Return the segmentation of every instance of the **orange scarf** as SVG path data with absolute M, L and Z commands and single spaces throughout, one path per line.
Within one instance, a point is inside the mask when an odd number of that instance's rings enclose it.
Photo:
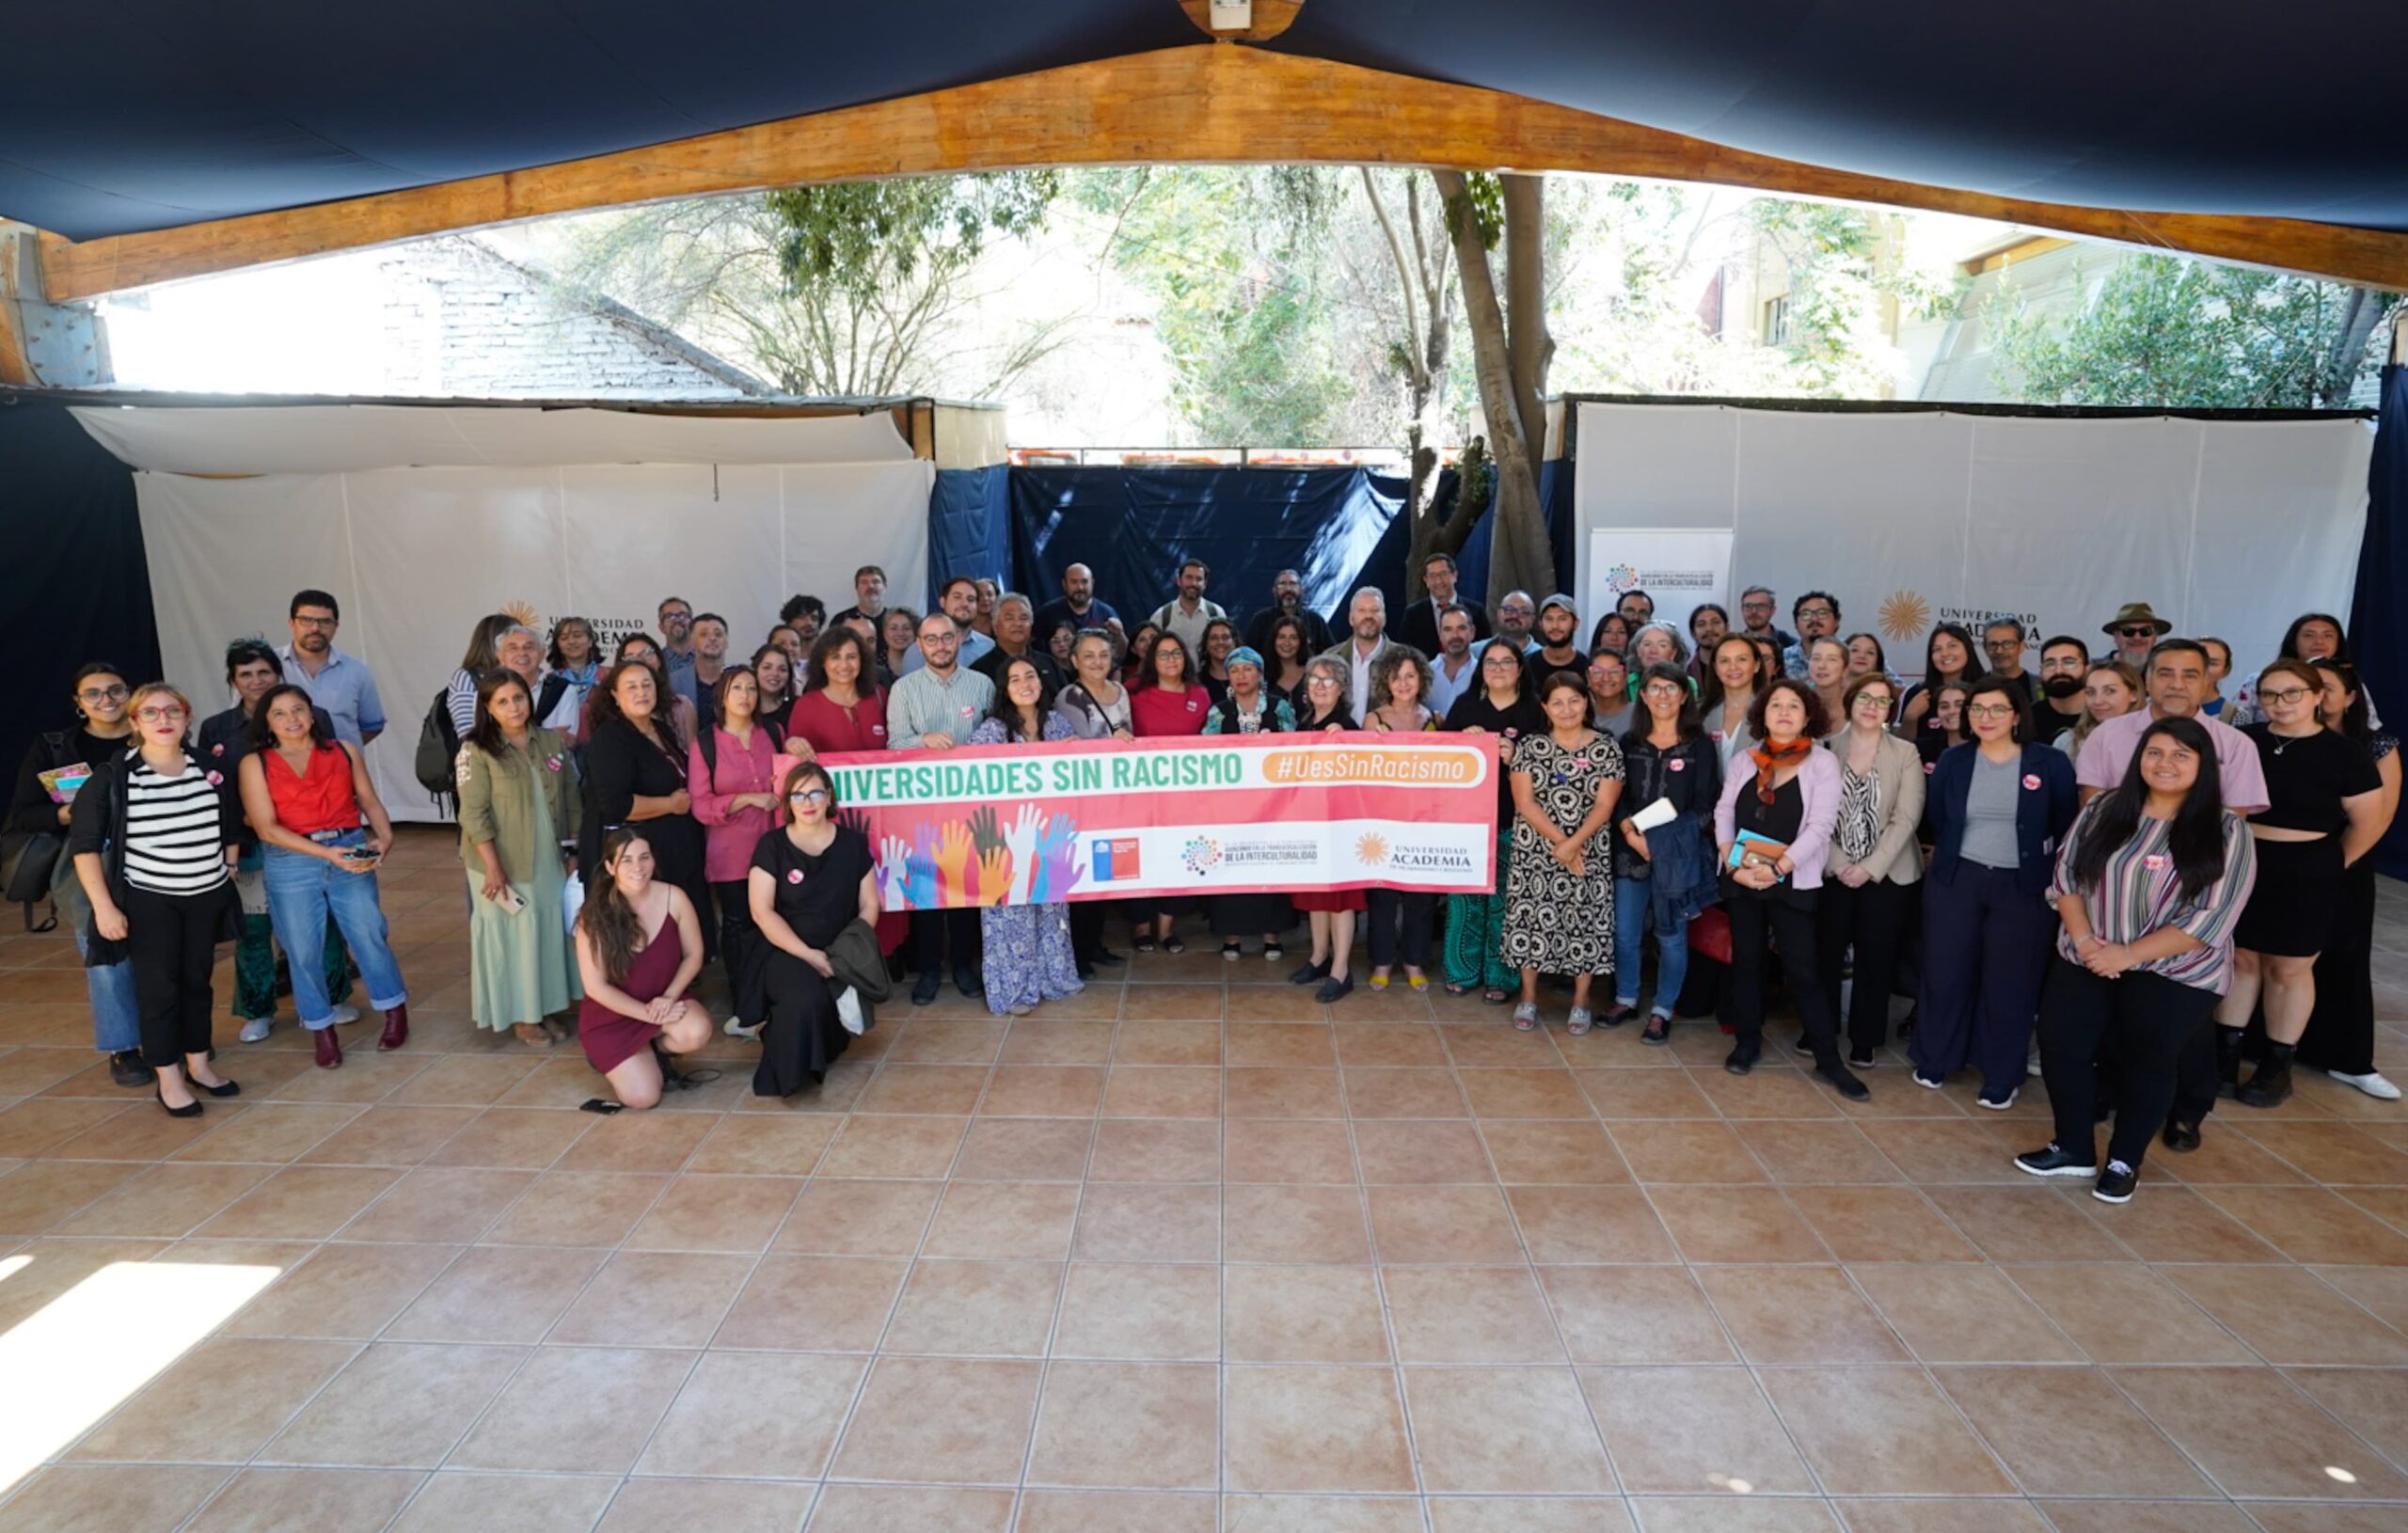
M 1760 801 L 1768 804 L 1774 802 L 1775 791 L 1772 781 L 1776 767 L 1784 763 L 1802 763 L 1812 748 L 1812 742 L 1801 735 L 1793 738 L 1787 746 L 1763 745 L 1751 750 L 1750 754 L 1756 765 L 1756 792 Z

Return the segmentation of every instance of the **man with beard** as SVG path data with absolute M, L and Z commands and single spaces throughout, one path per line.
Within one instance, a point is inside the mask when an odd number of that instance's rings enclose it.
M 2034 714 L 2035 737 L 2057 741 L 2079 723 L 2085 710 L 2083 687 L 2089 664 L 2087 645 L 2074 636 L 2061 635 L 2050 638 L 2041 645 L 2038 676 L 2041 700 Z
M 1740 607 L 1743 633 L 1751 639 L 1771 640 L 1781 652 L 1798 642 L 1798 636 L 1778 627 L 1773 621 L 1777 607 L 1777 593 L 1770 588 L 1759 585 L 1747 588 L 1742 593 Z
M 285 680 L 301 687 L 331 721 L 337 738 L 363 748 L 384 731 L 387 720 L 374 678 L 363 661 L 335 649 L 331 641 L 340 625 L 339 608 L 334 595 L 312 588 L 294 594 L 288 608 L 293 640 L 275 651 Z
M 1800 596 L 1793 606 L 1793 619 L 1798 628 L 1798 640 L 1782 651 L 1783 671 L 1791 677 L 1802 680 L 1809 678 L 1808 657 L 1814 639 L 1837 636 L 1841 619 L 1841 606 L 1836 597 L 1826 592 L 1811 591 Z
M 673 688 L 689 697 L 703 714 L 711 714 L 714 710 L 710 703 L 727 662 L 728 623 L 722 615 L 706 612 L 695 617 L 689 627 L 693 644 L 682 688 L 673 668 L 670 676 Z
M 1443 648 L 1439 630 L 1445 609 L 1451 605 L 1461 607 L 1470 620 L 1474 640 L 1487 638 L 1491 630 L 1487 612 L 1481 605 L 1458 594 L 1458 569 L 1455 559 L 1443 552 L 1433 552 L 1424 562 L 1424 579 L 1427 598 L 1409 607 L 1400 626 L 1402 640 L 1428 655 L 1435 655 Z
M 1272 653 L 1271 630 L 1281 617 L 1293 617 L 1304 629 L 1304 652 L 1310 656 L 1329 649 L 1336 641 L 1325 620 L 1319 613 L 1303 607 L 1301 578 L 1297 570 L 1286 569 L 1278 572 L 1273 586 L 1274 602 L 1252 617 L 1246 630 L 1246 645 L 1266 656 Z
M 1066 568 L 1061 578 L 1062 597 L 1039 607 L 1035 617 L 1035 632 L 1050 635 L 1055 628 L 1067 623 L 1076 630 L 1096 627 L 1121 633 L 1121 620 L 1113 606 L 1095 597 L 1092 569 L 1083 563 L 1075 563 Z
M 695 656 L 692 640 L 693 611 L 689 604 L 678 596 L 662 599 L 657 608 L 657 621 L 662 639 L 661 653 L 665 667 L 665 678 L 671 690 L 698 705 L 699 689 L 694 677 Z
M 873 564 L 861 566 L 855 574 L 856 605 L 837 613 L 833 621 L 840 623 L 855 617 L 864 617 L 870 620 L 874 633 L 885 608 L 886 576 L 881 567 Z
M 2031 700 L 2036 702 L 2040 695 L 2037 678 L 2023 670 L 2022 657 L 2029 634 L 2020 620 L 2012 617 L 1994 619 L 1984 626 L 1982 642 L 1990 675 L 2020 683 Z
M 1621 595 L 1615 608 L 1633 631 L 1654 621 L 1655 606 L 1652 596 L 1642 589 L 1634 589 Z
M 826 624 L 827 615 L 824 602 L 816 596 L 798 593 L 783 605 L 780 611 L 781 622 L 795 630 L 801 639 L 806 650 L 816 643 Z
M 973 628 L 977 601 L 976 582 L 970 577 L 958 576 L 947 581 L 941 591 L 939 608 L 953 623 L 959 640 L 955 663 L 964 670 L 975 669 L 977 662 L 994 651 L 995 640 Z M 913 673 L 925 663 L 925 646 L 916 645 L 906 657 L 897 675 Z
M 1007 592 L 1000 594 L 993 606 L 994 647 L 971 668 L 988 676 L 1000 695 L 1004 688 L 1005 672 L 1011 660 L 1026 657 L 1038 671 L 1048 696 L 1058 694 L 1067 680 L 1052 655 L 1033 644 L 1034 626 L 1031 603 L 1024 594 Z
M 1391 646 L 1385 633 L 1386 614 L 1384 595 L 1374 587 L 1363 587 L 1354 593 L 1349 608 L 1350 639 L 1319 657 L 1348 665 L 1351 673 L 1350 714 L 1358 723 L 1365 718 L 1370 705 L 1370 678 L 1373 668 Z
M 1178 567 L 1176 597 L 1156 609 L 1149 619 L 1158 629 L 1178 636 L 1192 657 L 1202 656 L 1204 631 L 1213 620 L 1227 620 L 1227 610 L 1204 597 L 1209 579 L 1209 568 L 1202 560 L 1188 559 Z
M 2115 617 L 2102 625 L 2102 630 L 2114 642 L 2102 659 L 2120 659 L 2145 677 L 2150 674 L 2152 653 L 2160 639 L 2172 631 L 2172 623 L 2156 615 L 2147 602 L 2126 603 Z
M 1508 640 L 1525 655 L 1534 648 L 1536 641 L 1531 633 L 1537 610 L 1532 597 L 1526 592 L 1518 591 L 1509 592 L 1500 601 L 1496 612 L 1496 637 Z
M 1524 667 L 1534 687 L 1556 671 L 1584 672 L 1586 663 L 1577 641 L 1578 614 L 1571 598 L 1562 593 L 1549 595 L 1541 605 L 1537 616 L 1538 647 L 1525 654 Z
M 1471 618 L 1464 604 L 1450 604 L 1438 615 L 1438 652 L 1433 662 L 1432 696 L 1424 701 L 1443 719 L 1457 698 L 1479 683 L 1479 671 L 1470 652 L 1474 637 Z

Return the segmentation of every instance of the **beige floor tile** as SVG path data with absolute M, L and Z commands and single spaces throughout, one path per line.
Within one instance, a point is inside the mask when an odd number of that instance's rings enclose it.
M 1086 1174 L 1093 1180 L 1112 1182 L 1209 1182 L 1220 1179 L 1223 1149 L 1222 1123 L 1206 1120 L 1137 1119 L 1104 1118 L 1096 1125 L 1093 1154 Z
M 2270 1368 L 2148 1368 L 2130 1367 L 2114 1370 L 2115 1382 L 2230 1496 L 2408 1500 L 2408 1481 Z
M 2242 1125 L 2240 1130 L 2263 1149 L 2288 1162 L 2311 1178 L 2328 1186 L 2408 1186 L 2408 1155 L 2346 1124 L 2261 1120 Z
M 2017 1187 L 1971 1187 L 1927 1186 L 1921 1189 L 1935 1206 L 1992 1261 L 2107 1262 L 2130 1260 L 2133 1254 L 2099 1224 L 2051 1187 L 2030 1185 Z M 2096 1203 L 2084 1194 L 2082 1202 Z
M 1124 1020 L 1187 1019 L 1207 1019 L 1217 1021 L 1223 1017 L 1225 995 L 1220 984 L 1148 984 L 1131 986 L 1123 1003 Z
M 1348 1067 L 1341 1072 L 1348 1111 L 1356 1119 L 1431 1118 L 1469 1117 L 1469 1106 L 1452 1070 L 1431 1067 Z
M 2395 1329 L 2408 1328 L 2408 1269 L 2386 1269 L 2357 1267 L 2318 1267 L 2310 1269 L 2330 1286 L 2347 1295 Z
M 1226 1114 L 1228 1118 L 1335 1119 L 1346 1115 L 1338 1069 L 1333 1067 L 1317 1069 L 1280 1066 L 1233 1066 L 1225 1071 Z M 1294 1031 L 1317 1031 L 1295 1026 Z
M 60 1465 L 44 1470 L 0 1508 L 0 1533 L 169 1533 L 230 1477 L 227 1468 L 111 1465 L 106 1467 Z
M 1086 1186 L 1077 1220 L 1072 1256 L 1082 1261 L 1209 1261 L 1220 1258 L 1220 1188 L 1210 1185 L 1163 1184 L 1118 1184 L 1090 1181 Z
M 611 1478 L 484 1474 L 446 1471 L 430 1478 L 390 1533 L 588 1533 L 621 1483 Z
M 1006 1066 L 996 1070 L 977 1106 L 981 1115 L 1089 1119 L 1096 1114 L 1107 1071 L 1098 1066 Z
M 1727 1493 L 1739 1495 L 1813 1493 L 1814 1482 L 1751 1373 L 1737 1367 L 1582 1368 L 1579 1377 L 1624 1489 L 1634 1493 L 1694 1495 Z
M 82 1441 L 71 1457 L 81 1460 L 200 1463 L 246 1462 L 353 1358 L 357 1348 L 343 1342 L 245 1339 L 207 1341 L 184 1355 Z
M 196 1533 L 280 1533 L 287 1529 L 377 1525 L 396 1514 L 424 1477 L 417 1472 L 259 1468 L 244 1471 L 187 1526 Z
M 641 1475 L 812 1479 L 822 1474 L 867 1365 L 863 1359 L 814 1353 L 706 1352 L 685 1383 L 637 1465 Z
M 1394 1373 L 1384 1369 L 1295 1367 L 1229 1367 L 1224 1380 L 1224 1488 L 1228 1492 L 1412 1493 L 1418 1487 Z
M 431 1164 L 541 1170 L 554 1164 L 591 1127 L 603 1120 L 591 1114 L 566 1110 L 498 1107 L 488 1109 L 458 1131 L 431 1156 Z
M 461 1254 L 459 1247 L 351 1244 L 325 1244 L 316 1249 L 224 1327 L 224 1334 L 233 1335 L 366 1340 L 377 1335 Z
M 25 1162 L 0 1178 L 0 1239 L 39 1235 L 141 1172 L 139 1165 L 116 1162 L 51 1161 Z
M 449 1467 L 562 1473 L 624 1473 L 630 1468 L 690 1372 L 696 1354 L 682 1351 L 568 1347 L 541 1348 L 506 1387 L 449 1462 Z
M 113 1190 L 52 1227 L 54 1236 L 175 1239 L 189 1234 L 273 1174 L 268 1166 L 169 1163 L 156 1166 Z
M 923 1260 L 914 1265 L 881 1346 L 884 1352 L 1035 1358 L 1044 1355 L 1063 1280 L 1063 1269 L 1059 1265 L 1023 1261 Z
M 2318 1188 L 2206 1188 L 2203 1194 L 2291 1259 L 2306 1264 L 2408 1266 L 2408 1235 L 2390 1227 L 2336 1194 Z
M 8 1260 L 12 1271 L 0 1286 L 0 1331 L 8 1330 L 115 1262 L 148 1262 L 171 1248 L 163 1241 L 59 1239 L 37 1241 L 19 1245 L 12 1242 Z
M 1828 1493 L 1835 1494 L 2003 1494 L 2014 1488 L 1995 1461 L 1956 1416 L 1922 1370 L 1909 1367 L 1800 1367 L 1759 1369 L 1759 1375 L 1778 1412 Z
M 1503 1008 L 1486 1011 L 1478 1022 L 1445 1022 L 1438 1027 L 1454 1065 L 1461 1068 L 1492 1067 L 1561 1067 L 1566 1062 L 1549 1031 L 1544 1029 L 1526 1033 L 1513 1028 Z M 1543 1014 L 1553 1009 L 1543 1005 Z
M 1221 1272 L 1211 1266 L 1079 1263 L 1069 1267 L 1052 1350 L 1055 1357 L 1152 1360 L 1217 1360 L 1221 1355 Z
M 1599 1123 L 1570 1120 L 1489 1120 L 1477 1125 L 1493 1164 L 1495 1179 L 1507 1183 L 1591 1185 L 1629 1183 L 1632 1175 Z M 1368 1126 L 1357 1124 L 1358 1142 Z M 1408 1130 L 1435 1126 L 1405 1125 Z
M 1692 1072 L 1697 1086 L 1728 1119 L 1806 1119 L 1837 1117 L 1841 1100 L 1800 1068 L 1759 1068 L 1743 1077 L 1714 1070 Z
M 1660 1186 L 1651 1190 L 1648 1200 L 1670 1231 L 1683 1257 L 1694 1264 L 1742 1262 L 1827 1263 L 1834 1253 L 1777 1191 L 1765 1187 L 1711 1187 Z
M 831 1177 L 933 1178 L 945 1177 L 956 1156 L 971 1120 L 965 1116 L 854 1116 L 850 1117 L 819 1163 L 818 1174 Z
M 1576 1493 L 1613 1493 L 1618 1487 L 1571 1368 L 1417 1368 L 1405 1369 L 1405 1385 L 1424 1489 L 1432 1493 L 1501 1493 L 1536 1491 Z
M 175 1153 L 174 1159 L 182 1162 L 289 1163 L 361 1114 L 363 1108 L 345 1104 L 323 1105 L 261 1101 Z
M 0 1158 L 31 1158 L 75 1135 L 130 1111 L 131 1100 L 51 1098 L 31 1098 L 0 1110 Z
M 1231 1067 L 1259 1067 L 1287 1069 L 1315 1069 L 1334 1067 L 1337 1063 L 1334 1029 L 1315 1023 L 1232 1021 L 1225 1029 L 1227 1062 Z
M 397 1089 L 387 1100 L 399 1104 L 437 1104 L 480 1107 L 491 1105 L 531 1074 L 541 1061 L 531 1055 L 450 1054 L 439 1058 Z
M 1561 1364 L 1567 1360 L 1549 1310 L 1527 1268 L 1471 1269 L 1391 1267 L 1384 1271 L 1382 1281 L 1400 1361 L 1408 1364 Z
M 2163 1276 L 2267 1362 L 2282 1365 L 2341 1364 L 2397 1366 L 2408 1362 L 2408 1339 L 2322 1283 L 2305 1269 L 2288 1266 L 2173 1266 L 2162 1269 Z
M 1852 1268 L 1853 1279 L 1889 1323 L 1924 1362 L 1998 1362 L 2029 1363 L 2081 1361 L 2082 1353 L 1993 1268 L 1984 1265 L 1924 1265 L 1882 1263 Z
M 1096 1127 L 1088 1118 L 1005 1118 L 982 1116 L 973 1121 L 953 1173 L 956 1180 L 1047 1181 L 1078 1181 L 1084 1177 Z
M 260 1455 L 261 1463 L 431 1469 L 438 1465 L 527 1356 L 525 1349 L 401 1344 L 372 1345 L 343 1369 Z
M 1775 1183 L 1790 1186 L 1841 1184 L 1894 1184 L 1904 1182 L 1904 1176 L 1854 1124 L 1846 1122 L 1773 1119 L 1735 1122 L 1733 1130 L 1766 1170 Z
M 1210 1489 L 1217 1484 L 1217 1369 L 1204 1366 L 1161 1363 L 1059 1361 L 1047 1372 L 1027 1473 L 1030 1484 L 1136 1489 Z
M 2408 1465 L 2408 1369 L 2341 1367 L 2289 1368 L 2286 1375 L 2342 1423 L 2391 1459 L 2395 1465 Z
M 1004 1260 L 1062 1261 L 1068 1253 L 1080 1199 L 1080 1188 L 1061 1183 L 957 1182 L 947 1187 L 922 1251 L 924 1256 Z
M 1330 1184 L 1353 1187 L 1357 1179 L 1348 1124 L 1338 1121 L 1233 1117 L 1223 1126 L 1222 1179 L 1233 1183 Z
M 1796 1186 L 1789 1193 L 1790 1201 L 1843 1263 L 1980 1261 L 1980 1253 L 1913 1189 L 1895 1186 Z
M 1223 1259 L 1229 1262 L 1292 1263 L 1362 1263 L 1370 1260 L 1361 1193 L 1354 1187 L 1232 1185 L 1223 1190 Z
M 2001 1271 L 2091 1358 L 2099 1363 L 2244 1363 L 2252 1360 L 2249 1351 L 2153 1270 L 2126 1262 L 2118 1265 L 2070 1264 L 2006 1267 Z
M 626 1241 L 632 1249 L 757 1254 L 766 1249 L 805 1184 L 800 1177 L 714 1177 L 689 1173 L 675 1177 Z
M 613 1254 L 545 1339 L 560 1344 L 699 1348 L 709 1342 L 755 1263 L 749 1255 L 623 1250 Z
M 835 1478 L 943 1484 L 1015 1482 L 1019 1478 L 1038 1387 L 1040 1366 L 1031 1362 L 884 1357 L 876 1363 L 831 1471 Z
M 1532 1261 L 1544 1264 L 1590 1263 L 1627 1264 L 1675 1261 L 1679 1256 L 1670 1234 L 1645 1193 L 1634 1188 L 1612 1186 L 1526 1186 L 1508 1187 L 1505 1192 Z
M 783 1256 L 773 1255 L 761 1259 L 712 1339 L 715 1346 L 752 1349 L 863 1351 L 873 1350 L 885 1328 L 908 1265 L 899 1259 Z
M 808 1533 L 1005 1533 L 1011 1520 L 1013 1493 L 1002 1490 L 830 1484 L 823 1493 L 808 1525 Z
M 1362 1022 L 1340 1019 L 1332 1029 L 1339 1060 L 1344 1067 L 1444 1067 L 1450 1063 L 1436 1029 L 1426 1025 Z
M 399 1180 L 402 1172 L 391 1168 L 295 1165 L 279 1170 L 193 1232 L 204 1239 L 322 1240 L 330 1236 Z
M 976 1107 L 991 1070 L 986 1065 L 940 1065 L 888 1062 L 880 1067 L 854 1106 L 858 1112 L 891 1114 L 969 1115 Z
M 2092 1368 L 1985 1367 L 1938 1368 L 1935 1377 L 2028 1493 L 2038 1495 L 2127 1494 L 2145 1498 L 2209 1495 L 2214 1492 L 2179 1452 L 2116 1392 L 2103 1374 Z
M 1023 1493 L 1016 1533 L 1123 1533 L 1141 1528 L 1147 1533 L 1216 1533 L 1216 1498 L 1211 1494 L 1145 1492 L 1088 1492 L 1032 1489 Z
M 1499 1265 L 1523 1260 L 1523 1249 L 1502 1192 L 1494 1186 L 1440 1186 L 1433 1187 L 1373 1187 L 1366 1192 L 1378 1259 L 1388 1263 Z
M 1122 1023 L 1117 1030 L 1112 1053 L 1113 1067 L 1217 1067 L 1224 1063 L 1225 1038 L 1223 1025 L 1217 1020 L 1133 1020 Z
M 1738 1361 L 1721 1325 L 1691 1274 L 1679 1267 L 1552 1266 L 1536 1269 L 1573 1362 L 1584 1364 L 1727 1363 Z
M 1115 1064 L 1109 1072 L 1102 1099 L 1102 1111 L 1107 1116 L 1136 1118 L 1214 1118 L 1221 1114 L 1222 1072 L 1218 1067 Z
M 2250 1518 L 2230 1503 L 2198 1501 L 2053 1500 L 2038 1503 L 2060 1533 L 2262 1533 Z
M 325 1138 L 298 1158 L 302 1164 L 353 1165 L 406 1167 L 420 1163 L 478 1114 L 471 1107 L 381 1105 L 371 1107 L 336 1132 Z
M 481 1247 L 467 1251 L 396 1318 L 385 1335 L 393 1340 L 504 1343 L 538 1342 L 599 1269 L 610 1253 L 594 1249 Z
M 534 1181 L 535 1173 L 519 1170 L 420 1167 L 406 1174 L 339 1233 L 345 1241 L 413 1243 L 463 1243 L 477 1240 L 504 1209 Z
M 1692 1083 L 1688 1072 L 1681 1069 L 1577 1069 L 1576 1078 L 1598 1117 L 1610 1121 L 1691 1118 L 1710 1118 L 1717 1115 L 1712 1102 Z
M 44 1159 L 149 1162 L 166 1160 L 195 1144 L 218 1128 L 232 1128 L 250 1113 L 251 1101 L 225 1102 L 204 1098 L 205 1111 L 201 1116 L 185 1119 L 172 1118 L 153 1105 L 145 1110 L 120 1113 L 40 1151 Z
M 1748 1361 L 1760 1366 L 1773 1364 L 1904 1362 L 1908 1356 L 1893 1333 L 1836 1268 L 1785 1267 L 1725 1267 L 1702 1270 L 1696 1275 Z
M 815 1177 L 805 1186 L 771 1247 L 778 1253 L 863 1256 L 911 1256 L 916 1252 L 943 1189 L 942 1184 L 925 1181 L 844 1180 Z
M 1601 1497 L 1432 1497 L 1427 1504 L 1434 1533 L 1632 1533 L 1635 1526 L 1623 1501 Z
M 809 1486 L 728 1480 L 694 1482 L 638 1478 L 628 1481 L 618 1493 L 594 1533 L 683 1533 L 705 1526 L 716 1533 L 790 1533 L 814 1500 Z
M 2083 1195 L 2072 1199 L 2074 1206 L 2132 1255 L 2150 1262 L 2277 1262 L 2283 1256 L 2194 1189 L 2161 1182 L 2149 1188 L 2149 1195 L 2119 1207 L 2103 1204 Z
M 705 1114 L 662 1112 L 624 1114 L 604 1119 L 568 1149 L 557 1164 L 562 1170 L 673 1173 L 684 1166 L 707 1133 L 717 1125 L 714 1119 Z
M 1586 1120 L 1594 1115 L 1590 1103 L 1569 1068 L 1556 1067 L 1464 1068 L 1458 1076 L 1475 1115 L 1483 1120 L 1511 1119 L 1560 1119 Z
M 732 1114 L 716 1125 L 685 1165 L 692 1173 L 802 1176 L 812 1172 L 841 1125 L 833 1115 L 794 1115 L 780 1117 Z
M 1229 1362 L 1341 1364 L 1386 1364 L 1391 1355 L 1375 1273 L 1370 1267 L 1302 1267 L 1238 1266 L 1223 1270 L 1224 1350 Z
M 1004 1066 L 1100 1066 L 1110 1060 L 1115 1029 L 1108 1020 L 1101 1022 L 1080 1020 L 1049 1020 L 1033 1018 L 1015 1020 L 1000 1056 Z M 1091 984 L 1089 994 L 1106 994 L 1117 1008 L 1117 992 L 1098 992 Z
M 1609 1121 L 1607 1126 L 1610 1136 L 1640 1183 L 1747 1183 L 1766 1181 L 1766 1175 L 1730 1127 L 1716 1121 L 1663 1119 Z
M 2032 1502 L 2022 1500 L 1927 1498 L 1897 1499 L 1847 1498 L 1835 1503 L 1850 1533 L 2049 1533 L 2049 1526 Z
M 910 1018 L 885 1056 L 890 1060 L 921 1063 L 988 1064 L 996 1059 L 1006 1027 L 999 1020 L 923 1015 Z

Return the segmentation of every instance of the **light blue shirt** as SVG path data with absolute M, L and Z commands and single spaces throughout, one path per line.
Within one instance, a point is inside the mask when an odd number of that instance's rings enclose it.
M 309 674 L 289 642 L 276 651 L 286 681 L 302 688 L 315 705 L 327 714 L 338 738 L 356 746 L 365 746 L 365 735 L 384 732 L 388 722 L 373 675 L 364 662 L 330 646 L 326 660 L 314 676 Z
M 1433 687 L 1429 704 L 1443 720 L 1458 698 L 1474 687 L 1479 679 L 1479 644 L 1467 653 L 1461 674 L 1450 681 L 1446 672 L 1446 656 L 1442 653 L 1432 659 Z
M 889 692 L 886 706 L 889 749 L 919 749 L 926 734 L 946 734 L 958 745 L 966 743 L 974 728 L 990 711 L 995 695 L 991 680 L 980 672 L 958 666 L 949 678 L 942 678 L 925 668 L 899 677 Z
M 957 665 L 963 669 L 968 669 L 995 649 L 995 641 L 989 636 L 973 629 L 963 629 L 957 656 Z M 898 675 L 908 675 L 921 669 L 926 661 L 916 642 L 906 655 Z

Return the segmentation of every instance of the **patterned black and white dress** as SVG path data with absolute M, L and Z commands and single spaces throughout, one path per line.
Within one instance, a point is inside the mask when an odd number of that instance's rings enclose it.
M 1516 814 L 1503 925 L 1502 949 L 1508 966 L 1560 974 L 1608 973 L 1613 964 L 1615 903 L 1608 831 L 1602 831 L 1588 844 L 1584 873 L 1576 877 L 1558 861 L 1541 836 Z M 1610 736 L 1599 734 L 1579 750 L 1567 750 L 1544 733 L 1526 736 L 1517 745 L 1513 770 L 1529 773 L 1537 805 L 1560 832 L 1576 831 L 1594 809 L 1602 784 L 1624 778 L 1622 750 Z

